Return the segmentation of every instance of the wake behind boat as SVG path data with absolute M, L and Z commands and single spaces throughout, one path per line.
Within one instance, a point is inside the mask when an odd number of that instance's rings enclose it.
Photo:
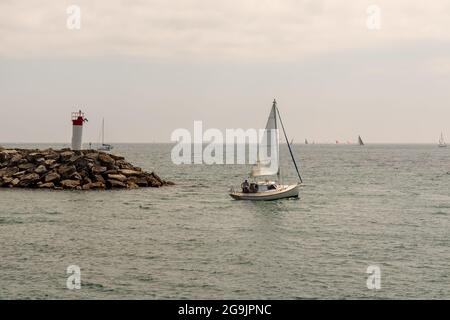
M 246 180 L 242 183 L 240 192 L 232 188 L 229 194 L 233 199 L 240 200 L 275 200 L 285 198 L 298 197 L 299 191 L 299 186 L 302 182 L 298 167 L 295 161 L 289 141 L 277 107 L 276 101 L 274 100 L 259 149 L 261 151 L 261 148 L 266 149 L 264 154 L 267 155 L 271 152 L 271 157 L 264 158 L 261 152 L 258 151 L 258 159 L 256 163 L 252 168 L 250 175 L 253 179 L 260 179 L 266 177 L 263 181 L 255 180 L 251 182 Z M 286 185 L 281 183 L 282 179 L 281 174 L 279 151 L 279 125 L 282 128 L 291 157 L 299 178 L 298 184 Z M 276 182 L 267 178 L 275 175 L 277 176 Z

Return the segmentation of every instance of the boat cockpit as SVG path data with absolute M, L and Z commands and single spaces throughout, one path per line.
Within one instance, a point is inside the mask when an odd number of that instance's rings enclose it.
M 242 185 L 242 192 L 245 193 L 252 193 L 263 192 L 272 191 L 277 189 L 277 185 L 275 182 L 269 181 L 266 181 L 262 182 L 253 182 L 245 184 L 244 182 Z

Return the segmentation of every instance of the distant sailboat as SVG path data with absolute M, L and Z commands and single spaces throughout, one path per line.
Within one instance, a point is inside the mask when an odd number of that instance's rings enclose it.
M 305 140 L 305 144 L 308 144 L 308 140 L 306 138 Z
M 253 166 L 250 175 L 254 178 L 270 177 L 276 175 L 278 181 L 271 181 L 267 179 L 250 183 L 246 179 L 241 186 L 242 190 L 237 191 L 232 188 L 229 194 L 233 199 L 240 200 L 275 200 L 285 198 L 298 197 L 299 191 L 299 186 L 302 181 L 297 165 L 295 161 L 289 141 L 278 110 L 276 101 L 274 100 L 266 126 L 262 141 L 259 145 L 259 149 L 266 149 L 262 158 L 258 152 L 258 160 Z M 281 183 L 280 159 L 279 150 L 279 129 L 282 129 L 292 161 L 294 165 L 299 179 L 298 183 L 290 185 L 285 185 Z M 268 151 L 275 151 L 275 156 L 267 157 Z
M 294 139 L 293 137 L 290 143 L 291 147 L 293 145 Z
M 441 133 L 438 146 L 441 147 L 447 147 L 447 145 L 444 140 L 443 134 L 441 131 Z
M 358 143 L 360 146 L 364 146 L 363 140 L 362 140 L 361 136 L 358 136 Z
M 109 151 L 113 149 L 113 146 L 109 144 L 105 144 L 104 141 L 104 117 L 102 120 L 101 143 L 101 144 L 97 149 L 97 150 L 104 151 Z

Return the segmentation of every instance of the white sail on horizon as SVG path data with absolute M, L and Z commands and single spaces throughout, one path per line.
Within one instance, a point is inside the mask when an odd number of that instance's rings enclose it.
M 363 142 L 361 136 L 358 136 L 358 144 L 362 146 L 365 144 Z
M 446 146 L 446 144 L 444 140 L 443 134 L 442 131 L 440 137 L 439 142 L 439 146 Z

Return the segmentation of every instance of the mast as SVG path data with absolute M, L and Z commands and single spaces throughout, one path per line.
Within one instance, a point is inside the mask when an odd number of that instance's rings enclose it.
M 274 99 L 273 103 L 274 113 L 274 117 L 275 131 L 276 133 L 278 128 L 277 119 L 277 114 L 276 109 L 277 111 L 276 103 L 277 105 L 276 99 Z M 281 175 L 280 168 L 281 170 L 280 159 L 280 153 L 278 149 L 278 165 L 277 178 L 280 183 L 281 183 Z M 278 145 L 280 141 L 280 136 L 278 134 Z
M 301 183 L 303 182 L 296 162 L 290 145 L 289 142 L 284 126 L 278 109 L 276 105 L 276 101 L 274 99 L 274 106 L 276 110 L 276 114 L 278 114 L 278 115 L 282 129 L 283 129 L 283 131 L 290 154 L 295 167 L 297 173 Z
M 102 145 L 104 145 L 104 118 L 102 118 Z

